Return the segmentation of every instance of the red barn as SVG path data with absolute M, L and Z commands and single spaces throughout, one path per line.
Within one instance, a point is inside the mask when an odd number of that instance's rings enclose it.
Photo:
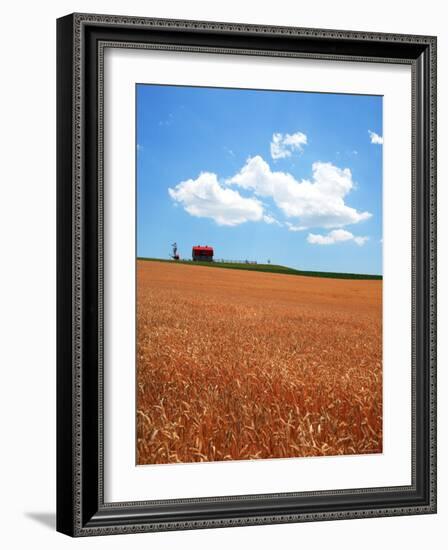
M 205 246 L 193 246 L 192 251 L 192 257 L 193 261 L 213 261 L 213 247 Z

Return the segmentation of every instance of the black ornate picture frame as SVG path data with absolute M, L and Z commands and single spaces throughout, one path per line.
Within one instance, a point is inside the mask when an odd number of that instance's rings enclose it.
M 436 513 L 436 37 L 222 23 L 83 14 L 72 14 L 57 21 L 57 255 L 57 331 L 57 530 L 71 536 L 81 536 L 341 519 Z M 104 500 L 103 460 L 104 381 L 103 364 L 103 229 L 103 49 L 114 44 L 123 48 L 151 48 L 174 51 L 207 52 L 349 61 L 408 64 L 412 71 L 412 204 L 412 358 L 412 485 L 291 493 L 223 496 L 154 501 L 149 493 L 146 501 L 109 503 Z

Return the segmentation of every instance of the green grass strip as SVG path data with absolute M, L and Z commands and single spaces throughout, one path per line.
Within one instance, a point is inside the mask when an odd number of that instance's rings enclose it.
M 330 272 L 312 271 L 306 271 L 294 269 L 279 265 L 269 264 L 254 264 L 236 263 L 214 262 L 209 262 L 189 261 L 181 260 L 177 261 L 166 259 L 150 258 L 138 257 L 137 260 L 147 261 L 166 262 L 174 264 L 183 265 L 202 266 L 214 268 L 221 268 L 274 273 L 303 276 L 317 277 L 339 279 L 376 280 L 383 280 L 382 275 L 359 274 Z

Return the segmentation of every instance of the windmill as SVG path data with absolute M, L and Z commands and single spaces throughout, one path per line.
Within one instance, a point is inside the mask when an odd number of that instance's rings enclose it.
M 177 244 L 176 242 L 171 245 L 172 247 L 172 253 L 170 256 L 172 259 L 177 261 L 181 258 L 180 257 L 178 253 L 178 249 Z

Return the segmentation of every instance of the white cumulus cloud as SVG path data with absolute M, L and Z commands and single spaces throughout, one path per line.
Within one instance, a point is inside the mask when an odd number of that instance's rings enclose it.
M 342 169 L 330 163 L 315 162 L 312 166 L 312 180 L 297 180 L 289 173 L 278 171 L 272 171 L 268 164 L 262 157 L 258 155 L 248 159 L 242 169 L 225 183 L 235 185 L 247 190 L 253 191 L 255 196 L 272 198 L 274 202 L 287 218 L 294 219 L 294 223 L 289 222 L 288 229 L 298 231 L 313 227 L 336 228 L 366 220 L 372 216 L 369 212 L 362 212 L 345 204 L 344 198 L 354 187 L 351 171 L 347 168 Z
M 326 245 L 331 245 L 340 242 L 353 241 L 359 246 L 363 246 L 368 239 L 368 237 L 363 237 L 355 236 L 350 232 L 343 229 L 336 229 L 331 231 L 326 235 L 317 234 L 309 233 L 307 237 L 307 241 L 311 244 Z
M 190 215 L 197 217 L 212 218 L 218 225 L 227 226 L 235 226 L 248 221 L 259 221 L 263 219 L 263 204 L 256 198 L 245 198 L 237 191 L 220 185 L 216 174 L 208 172 L 203 172 L 195 179 L 191 179 L 181 182 L 173 188 L 169 188 L 168 192 L 172 199 L 183 206 Z
M 383 143 L 383 137 L 376 133 L 370 130 L 368 130 L 369 136 L 370 136 L 370 140 L 372 144 L 377 144 L 382 145 Z
M 271 157 L 275 160 L 283 158 L 290 157 L 295 150 L 299 151 L 299 152 L 303 150 L 303 146 L 307 144 L 307 136 L 301 132 L 297 132 L 293 134 L 273 133 L 272 140 L 270 146 Z

